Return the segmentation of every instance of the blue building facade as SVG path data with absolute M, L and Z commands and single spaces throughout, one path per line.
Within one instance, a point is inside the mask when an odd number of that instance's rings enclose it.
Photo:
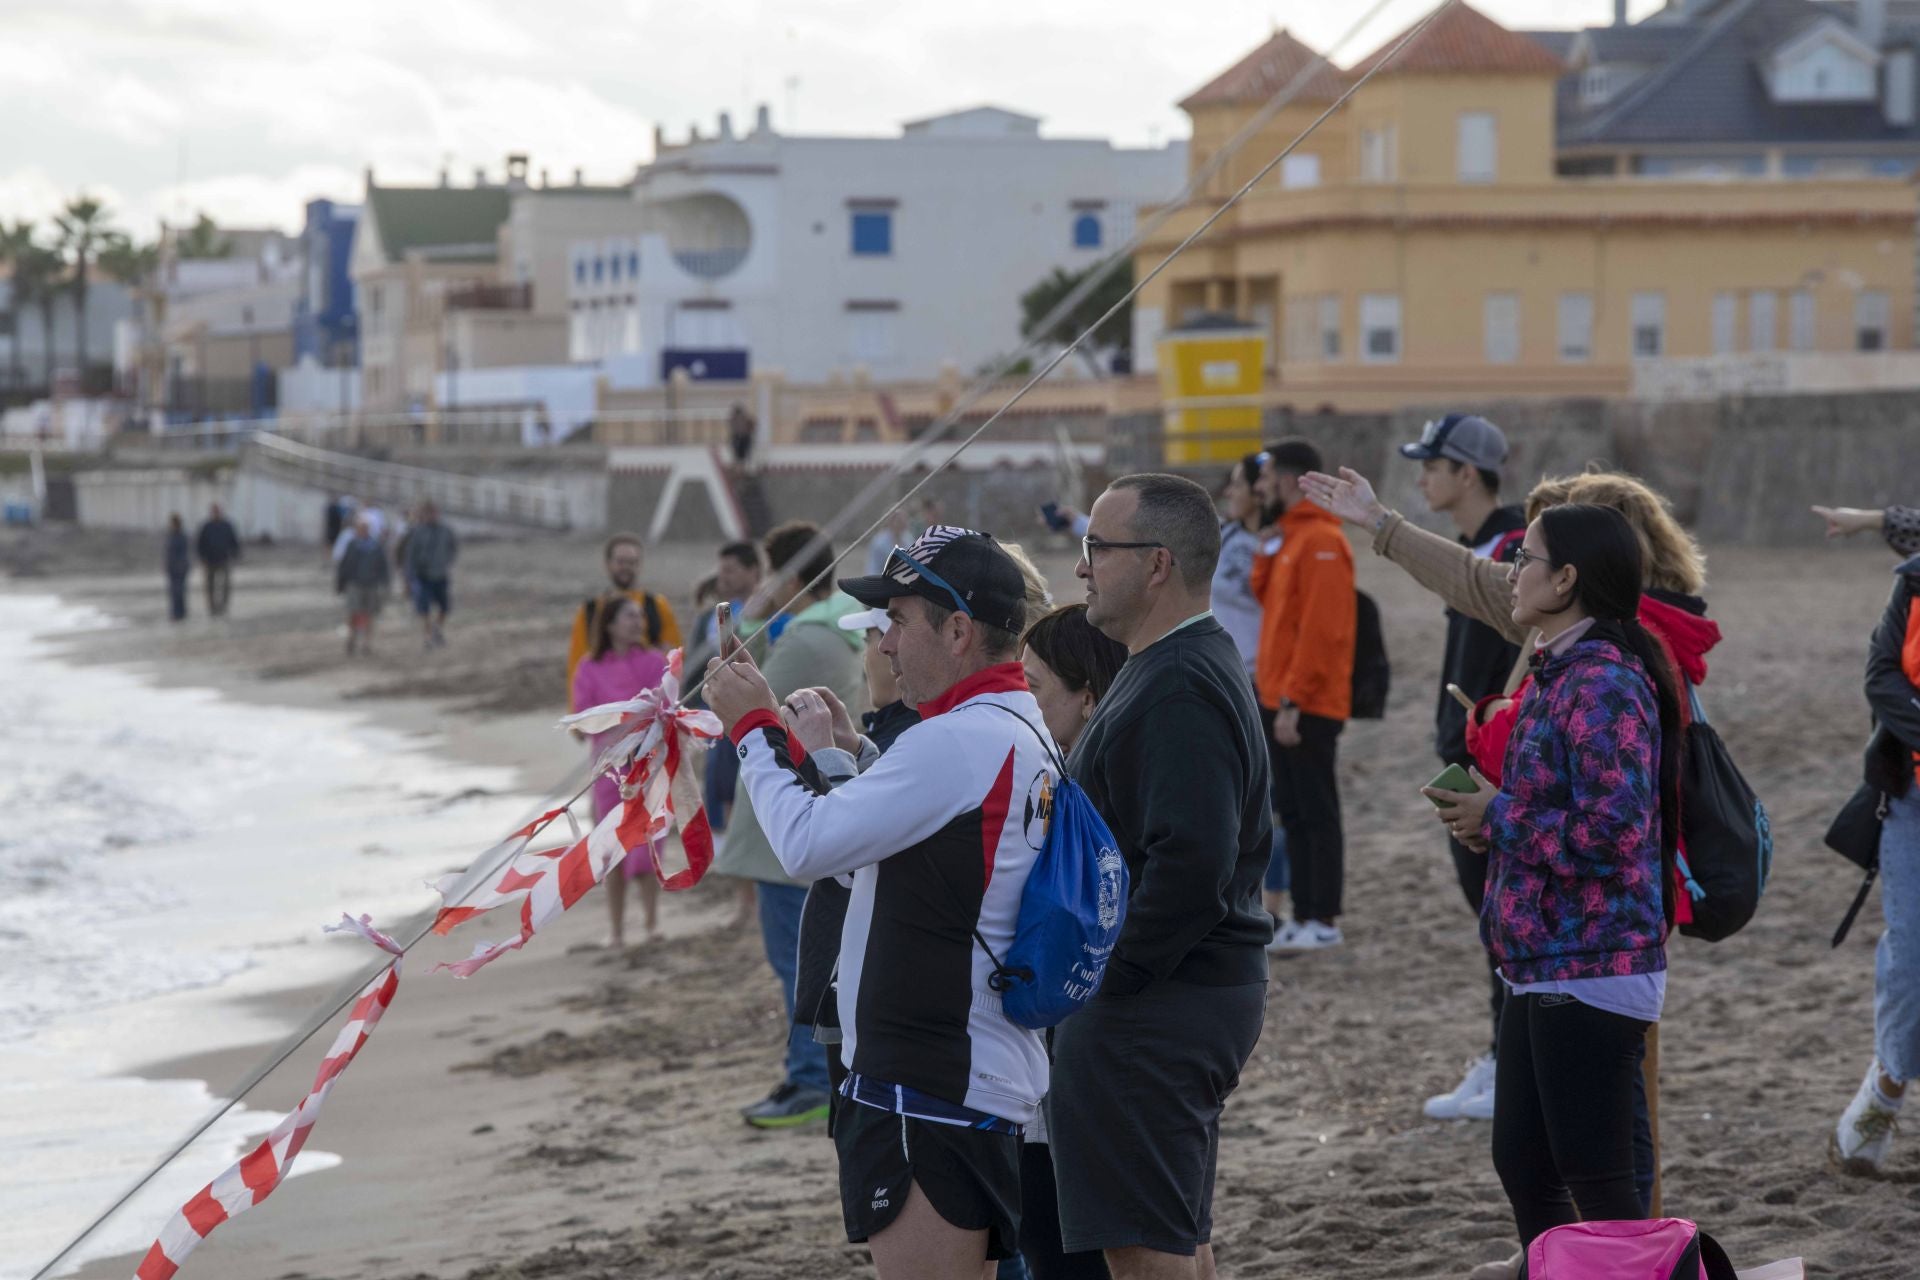
M 359 363 L 358 330 L 354 288 L 350 274 L 352 250 L 361 207 L 318 198 L 307 203 L 302 238 L 303 269 L 302 290 L 294 313 L 294 355 L 296 362 L 311 358 L 324 367 L 357 367 Z

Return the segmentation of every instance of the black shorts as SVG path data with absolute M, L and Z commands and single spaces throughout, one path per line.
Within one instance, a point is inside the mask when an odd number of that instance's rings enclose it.
M 1259 1037 L 1264 1019 L 1266 982 L 1219 987 L 1163 980 L 1132 996 L 1094 999 L 1060 1025 L 1054 1044 L 1054 1066 L 1047 1106 L 1047 1125 L 1058 1190 L 1062 1247 L 1066 1253 L 1133 1247 L 1189 1256 L 1210 1239 L 1220 1116 Z
M 415 581 L 414 602 L 416 610 L 420 615 L 427 615 L 435 606 L 443 614 L 450 613 L 450 580 L 445 578 L 436 579 L 418 578 Z
M 850 1243 L 863 1243 L 890 1225 L 905 1206 L 909 1186 L 916 1183 L 941 1218 L 962 1230 L 988 1230 L 988 1259 L 1006 1259 L 1017 1251 L 1020 1214 L 1019 1138 L 903 1116 L 835 1096 L 833 1136 L 838 1155 L 843 1215 Z

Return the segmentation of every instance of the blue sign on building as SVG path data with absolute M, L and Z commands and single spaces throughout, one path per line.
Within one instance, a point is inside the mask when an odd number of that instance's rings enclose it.
M 360 207 L 321 199 L 308 202 L 302 239 L 303 275 L 301 295 L 295 307 L 294 352 L 296 362 L 310 357 L 325 367 L 355 367 L 359 361 L 357 318 L 350 266 Z

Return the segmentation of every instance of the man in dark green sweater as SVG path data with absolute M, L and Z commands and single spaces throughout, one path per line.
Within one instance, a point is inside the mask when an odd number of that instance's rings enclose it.
M 1077 575 L 1087 583 L 1088 621 L 1127 648 L 1130 656 L 1072 752 L 1067 767 L 1114 830 L 1132 878 L 1126 919 L 1097 998 L 1058 1028 L 1049 1115 L 1065 1250 L 1103 1249 L 1114 1277 L 1213 1277 L 1210 1234 L 1220 1115 L 1263 1026 L 1271 921 L 1259 892 L 1271 842 L 1269 755 L 1243 659 L 1210 610 L 1210 584 L 1220 548 L 1219 522 L 1206 490 L 1175 475 L 1136 475 L 1116 480 L 1094 505 Z

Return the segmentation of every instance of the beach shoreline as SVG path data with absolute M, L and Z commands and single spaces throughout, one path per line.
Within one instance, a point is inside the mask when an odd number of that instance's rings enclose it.
M 738 1280 L 872 1274 L 864 1253 L 843 1243 L 830 1147 L 819 1133 L 757 1134 L 736 1113 L 775 1083 L 783 1018 L 755 928 L 731 930 L 732 888 L 715 882 L 662 903 L 670 937 L 620 955 L 582 950 L 605 930 L 599 902 L 582 903 L 533 944 L 462 983 L 428 969 L 512 928 L 483 919 L 419 949 L 390 1014 L 335 1092 L 313 1142 L 345 1163 L 289 1182 L 268 1204 L 224 1226 L 193 1257 L 193 1280 L 304 1274 L 329 1280 L 605 1280 L 634 1274 Z M 1700 1220 L 1744 1267 L 1804 1254 L 1811 1275 L 1888 1280 L 1908 1276 L 1920 1210 L 1910 1182 L 1847 1179 L 1826 1167 L 1825 1137 L 1871 1052 L 1873 905 L 1843 949 L 1825 942 L 1859 880 L 1819 839 L 1854 782 L 1866 720 L 1859 688 L 1865 641 L 1887 591 L 1889 557 L 1859 546 L 1844 551 L 1713 548 L 1709 599 L 1726 635 L 1701 694 L 1715 723 L 1770 810 L 1779 851 L 1762 913 L 1741 935 L 1715 946 L 1676 940 L 1661 1057 L 1666 1211 Z M 1223 1277 L 1450 1277 L 1510 1251 L 1513 1228 L 1487 1153 L 1488 1126 L 1425 1121 L 1419 1101 L 1448 1087 L 1485 1041 L 1485 972 L 1473 926 L 1417 785 L 1434 771 L 1430 724 L 1443 619 L 1436 604 L 1362 546 L 1359 584 L 1380 602 L 1395 678 L 1387 721 L 1349 725 L 1341 750 L 1349 839 L 1347 946 L 1273 966 L 1265 1034 L 1226 1113 L 1214 1236 Z M 395 644 L 371 665 L 343 662 L 315 551 L 259 557 L 239 576 L 229 635 L 201 620 L 158 646 L 108 640 L 75 645 L 76 659 L 189 671 L 272 705 L 312 700 L 395 719 L 441 751 L 521 767 L 523 785 L 574 753 L 550 740 L 567 610 L 592 588 L 597 549 L 581 542 L 473 547 L 443 660 Z M 84 599 L 131 602 L 128 617 L 159 617 L 159 573 L 110 572 L 34 580 Z M 249 1096 L 250 1107 L 284 1110 L 307 1089 L 324 1033 Z M 665 549 L 648 572 L 679 603 L 706 553 Z M 156 1073 L 237 1065 L 245 1054 L 148 1063 Z M 1920 1177 L 1920 1143 L 1896 1142 L 1893 1173 Z M 77 1273 L 125 1280 L 132 1260 L 120 1256 Z M 1058 555 L 1041 560 L 1062 595 L 1076 596 Z

